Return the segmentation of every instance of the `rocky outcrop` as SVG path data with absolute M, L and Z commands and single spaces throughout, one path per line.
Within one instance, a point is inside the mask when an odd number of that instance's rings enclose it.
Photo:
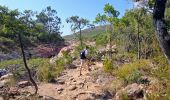
M 58 54 L 57 52 L 57 55 L 51 58 L 49 62 L 51 64 L 55 64 L 56 60 L 59 58 L 63 57 L 64 53 L 68 53 L 72 52 L 73 48 L 72 46 L 66 46 L 68 47 L 63 47 L 59 52 Z

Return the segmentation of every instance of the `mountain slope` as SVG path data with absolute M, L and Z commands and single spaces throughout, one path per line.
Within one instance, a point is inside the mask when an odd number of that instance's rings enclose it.
M 104 34 L 105 30 L 105 27 L 107 26 L 98 26 L 93 29 L 90 29 L 90 28 L 82 30 L 82 35 L 83 39 L 87 39 L 90 40 L 94 38 L 96 36 L 100 34 Z M 74 40 L 78 40 L 79 32 L 74 33 L 76 34 L 67 35 L 63 37 L 66 41 Z

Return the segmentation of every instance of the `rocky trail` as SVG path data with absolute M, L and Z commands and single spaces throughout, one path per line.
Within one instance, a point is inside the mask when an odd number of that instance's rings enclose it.
M 67 69 L 62 72 L 60 76 L 56 79 L 54 83 L 41 83 L 38 85 L 39 89 L 38 94 L 41 96 L 45 97 L 49 97 L 52 99 L 47 99 L 50 100 L 54 99 L 61 100 L 92 100 L 96 99 L 103 100 L 107 100 L 112 97 L 110 93 L 102 91 L 102 86 L 103 86 L 108 82 L 110 82 L 113 78 L 112 76 L 110 79 L 99 75 L 96 79 L 94 79 L 94 75 L 95 73 L 100 74 L 100 70 L 101 70 L 103 65 L 102 64 L 101 62 L 96 62 L 94 65 L 90 66 L 92 70 L 90 72 L 85 69 L 82 70 L 82 74 L 83 75 L 79 76 L 79 65 L 77 68 L 71 69 Z M 33 92 L 33 87 L 29 86 L 24 88 L 23 87 L 22 91 L 28 91 Z

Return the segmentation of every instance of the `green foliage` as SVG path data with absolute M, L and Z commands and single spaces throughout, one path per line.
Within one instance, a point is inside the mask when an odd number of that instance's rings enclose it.
M 103 62 L 104 71 L 108 73 L 111 73 L 113 70 L 113 64 L 111 59 L 107 58 L 105 58 Z
M 11 10 L 6 7 L 2 6 L 0 6 L 0 45 L 1 43 L 0 49 L 2 49 L 2 51 L 8 52 L 10 48 L 16 50 L 16 48 L 14 48 L 16 46 L 17 48 L 18 40 L 18 34 L 21 34 L 23 43 L 24 45 L 27 44 L 27 46 L 25 47 L 31 46 L 34 44 L 36 44 L 38 42 L 43 42 L 47 43 L 51 42 L 55 43 L 59 42 L 63 42 L 63 40 L 61 36 L 59 31 L 60 29 L 60 18 L 56 15 L 56 11 L 52 9 L 50 8 L 52 7 L 48 7 L 40 13 L 35 13 L 35 12 L 30 10 L 26 10 L 22 12 L 20 12 L 17 10 Z M 11 46 L 11 45 L 15 44 L 15 46 Z
M 14 60 L 10 60 L 2 61 L 0 64 L 0 68 L 5 68 L 11 72 L 13 73 L 13 77 L 14 81 L 19 80 L 17 79 L 21 79 L 19 78 L 24 75 L 26 71 L 23 63 L 22 59 L 18 59 Z M 42 66 L 48 62 L 48 59 L 42 58 L 37 58 L 35 59 L 31 59 L 27 61 L 29 62 L 27 62 L 30 69 L 33 70 L 38 69 L 36 68 L 41 68 L 41 66 Z
M 82 47 L 80 43 L 79 45 L 74 48 L 74 55 L 75 57 L 79 57 L 80 55 L 80 53 L 86 46 L 84 43 Z
M 109 16 L 112 17 L 110 16 L 114 17 L 118 17 L 120 13 L 114 9 L 114 7 L 108 3 L 109 4 L 105 4 L 104 11 L 105 14 L 109 14 L 106 16 Z
M 138 80 L 141 76 L 142 74 L 138 71 L 140 70 L 134 70 L 133 72 L 126 77 L 127 82 L 130 83 L 134 83 L 138 81 Z
M 43 81 L 48 82 L 49 81 L 51 77 L 57 76 L 58 72 L 56 75 L 55 71 L 57 70 L 55 66 L 53 65 L 48 64 L 50 63 L 44 63 L 43 66 L 39 67 L 38 72 L 38 79 L 39 81 Z
M 95 41 L 97 46 L 102 46 L 107 44 L 107 40 L 106 42 L 107 36 L 104 34 L 100 34 L 95 37 Z
M 1 61 L 0 66 L 0 68 L 5 68 L 9 66 L 16 65 L 23 65 L 22 60 L 21 59 L 17 59 L 15 60 L 11 60 Z
M 118 70 L 114 70 L 117 76 L 123 79 L 127 82 L 131 82 L 129 83 L 133 82 L 137 81 L 137 80 L 141 75 L 148 74 L 150 71 L 150 61 L 148 60 L 139 60 L 141 61 L 137 61 L 135 62 L 122 65 L 119 69 L 118 67 Z M 142 70 L 146 73 L 141 72 Z
M 15 60 L 11 60 L 1 61 L 0 66 L 0 68 L 4 68 L 14 65 L 18 65 L 19 67 L 23 67 L 23 63 L 22 59 L 17 59 Z M 28 60 L 28 63 L 29 67 L 34 68 L 40 67 L 43 63 L 48 61 L 48 59 L 42 58 L 34 58 L 36 59 L 32 59 Z
M 28 66 L 31 68 L 36 68 L 41 67 L 46 61 L 47 63 L 49 59 L 43 58 L 36 58 L 28 60 Z

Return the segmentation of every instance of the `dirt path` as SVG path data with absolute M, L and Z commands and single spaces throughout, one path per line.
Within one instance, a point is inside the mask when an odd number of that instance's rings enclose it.
M 39 89 L 38 93 L 40 94 L 38 95 L 52 97 L 58 100 L 58 99 L 61 100 L 93 100 L 97 98 L 100 100 L 106 100 L 102 98 L 106 98 L 106 95 L 102 93 L 102 85 L 97 83 L 96 82 L 91 76 L 94 72 L 94 71 L 102 69 L 102 65 L 103 66 L 101 62 L 96 62 L 94 65 L 90 66 L 92 70 L 90 72 L 86 70 L 83 70 L 81 76 L 79 76 L 79 67 L 78 67 L 74 69 L 67 69 L 63 71 L 61 76 L 56 79 L 56 83 L 41 83 L 38 85 Z M 26 89 L 27 91 L 32 87 L 27 87 Z

